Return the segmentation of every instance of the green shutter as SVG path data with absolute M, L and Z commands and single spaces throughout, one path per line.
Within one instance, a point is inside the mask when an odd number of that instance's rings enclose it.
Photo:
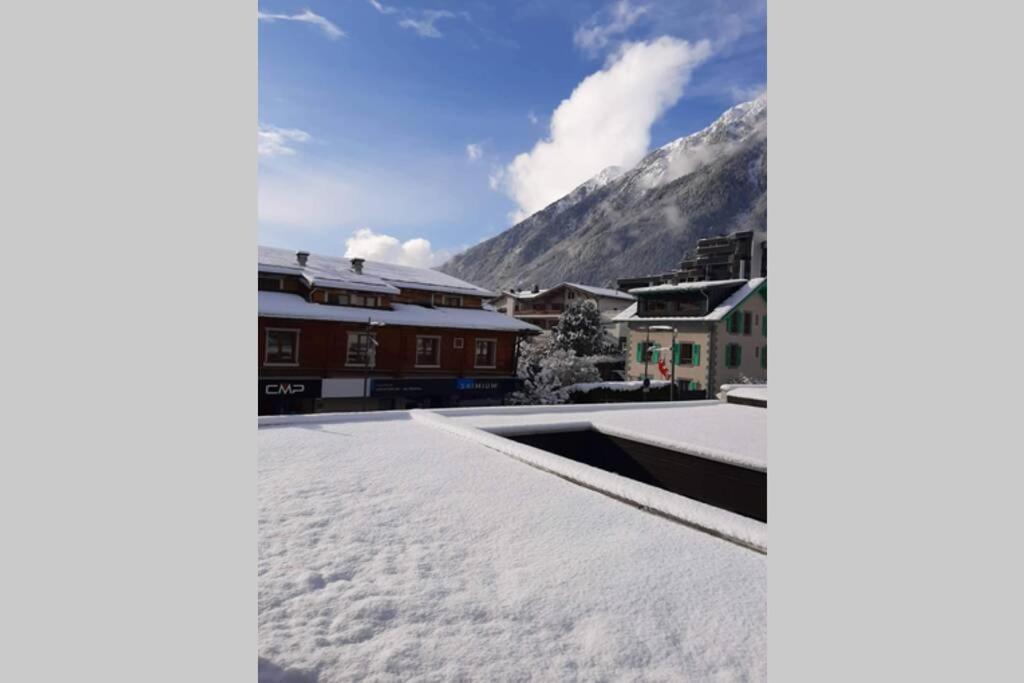
M 673 360 L 674 364 L 679 365 L 681 362 L 680 353 L 681 355 L 681 344 L 676 342 L 673 346 Z
M 692 362 L 693 366 L 700 366 L 700 344 L 692 344 Z
M 636 362 L 643 362 L 643 343 L 641 342 L 636 344 Z
M 763 336 L 767 336 L 767 316 L 766 314 L 762 316 L 762 332 Z
M 768 347 L 764 346 L 761 352 L 761 367 L 765 369 L 767 368 L 767 348 Z
M 658 362 L 660 353 L 660 347 L 654 345 L 652 355 L 651 362 L 656 363 Z
M 693 380 L 691 380 L 688 385 L 688 389 L 692 391 L 698 390 L 697 389 L 697 382 Z

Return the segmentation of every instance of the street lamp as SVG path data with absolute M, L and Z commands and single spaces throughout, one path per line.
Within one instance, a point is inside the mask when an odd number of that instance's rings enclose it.
M 670 402 L 674 402 L 675 384 L 675 360 L 676 338 L 676 329 L 672 326 L 662 325 L 648 326 L 648 340 L 650 330 L 661 331 L 670 331 L 672 334 L 672 340 L 670 349 L 671 359 L 671 373 L 670 396 Z
M 375 352 L 376 348 L 380 344 L 372 337 L 372 328 L 379 327 L 384 327 L 385 323 L 378 321 L 373 321 L 372 318 L 368 318 L 365 335 L 367 342 L 364 352 L 364 385 L 363 389 L 364 409 L 368 404 L 368 384 L 371 366 L 371 357 L 374 361 L 373 366 L 375 366 Z

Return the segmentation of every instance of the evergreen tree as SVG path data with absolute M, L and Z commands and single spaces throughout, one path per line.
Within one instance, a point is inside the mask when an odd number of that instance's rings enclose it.
M 578 299 L 570 303 L 560 318 L 552 333 L 555 345 L 559 349 L 574 351 L 577 356 L 594 356 L 609 352 L 613 343 L 604 333 L 601 316 L 597 306 L 592 300 Z

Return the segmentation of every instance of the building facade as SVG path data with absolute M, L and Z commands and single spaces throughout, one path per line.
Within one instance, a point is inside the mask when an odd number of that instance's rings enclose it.
M 570 304 L 579 300 L 589 300 L 594 302 L 601 314 L 606 335 L 625 344 L 627 333 L 627 327 L 614 319 L 634 302 L 634 297 L 628 293 L 611 289 L 566 282 L 544 290 L 536 289 L 532 291 L 507 291 L 493 301 L 493 305 L 497 311 L 535 326 L 547 332 L 556 326 L 561 315 Z
M 515 376 L 518 342 L 523 336 L 541 333 L 535 326 L 484 308 L 483 301 L 494 293 L 435 271 L 353 259 L 344 259 L 260 246 L 258 298 L 259 414 L 268 414 L 496 404 L 517 387 Z
M 655 275 L 625 278 L 618 280 L 618 287 L 627 292 L 637 288 L 671 283 L 713 281 L 736 279 L 748 279 L 756 277 L 767 277 L 767 236 L 765 232 L 743 231 L 699 240 L 694 251 L 684 256 L 677 270 Z
M 767 383 L 767 277 L 748 280 L 728 280 L 657 285 L 631 290 L 637 297 L 637 303 L 618 317 L 629 327 L 629 354 L 625 371 L 629 379 L 670 379 L 673 374 L 689 390 L 704 391 L 707 397 L 714 396 L 721 385 L 751 381 Z

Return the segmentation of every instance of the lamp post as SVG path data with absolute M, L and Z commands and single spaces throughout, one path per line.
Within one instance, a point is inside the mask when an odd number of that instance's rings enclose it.
M 676 330 L 674 326 L 660 325 L 648 327 L 648 339 L 650 330 L 663 331 L 670 331 L 672 334 L 672 338 L 670 350 L 671 358 L 671 372 L 670 395 L 670 402 L 674 402 L 675 384 L 675 360 L 676 338 Z
M 379 345 L 372 335 L 372 329 L 376 327 L 384 327 L 385 323 L 377 321 L 373 321 L 372 318 L 368 318 L 365 335 L 367 342 L 364 351 L 364 383 L 363 390 L 364 408 L 368 407 L 368 384 L 371 367 L 375 366 L 375 349 Z M 373 365 L 371 365 L 371 357 L 374 361 Z
M 650 383 L 648 371 L 648 365 L 650 354 L 650 325 L 645 328 L 647 332 L 644 353 L 644 376 L 642 392 L 643 401 L 647 401 Z

